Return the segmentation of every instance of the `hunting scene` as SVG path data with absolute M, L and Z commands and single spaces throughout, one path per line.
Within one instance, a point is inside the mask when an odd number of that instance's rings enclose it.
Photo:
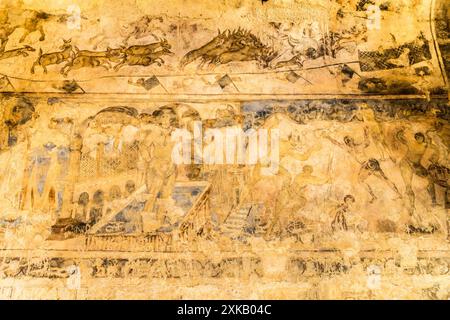
M 445 300 L 450 299 L 450 111 L 448 89 L 448 47 L 450 8 L 445 1 L 423 0 L 381 1 L 291 0 L 288 5 L 257 1 L 210 1 L 187 8 L 181 1 L 99 1 L 94 3 L 22 0 L 5 2 L 0 9 L 0 276 L 0 299 L 203 299 L 213 296 L 219 299 L 422 299 Z
M 228 10 L 219 22 L 212 13 L 204 15 L 169 14 L 161 8 L 161 13 L 145 14 L 145 1 L 137 8 L 131 9 L 122 4 L 130 14 L 120 15 L 120 10 L 103 10 L 101 1 L 83 10 L 81 5 L 73 4 L 51 11 L 43 6 L 27 7 L 23 1 L 6 3 L 0 10 L 0 74 L 7 80 L 0 90 L 9 91 L 58 92 L 57 84 L 68 80 L 83 81 L 86 92 L 144 92 L 152 90 L 141 86 L 130 86 L 130 82 L 153 76 L 160 77 L 168 93 L 222 93 L 228 90 L 217 83 L 226 74 L 233 83 L 233 93 L 269 93 L 275 89 L 281 94 L 319 93 L 338 94 L 413 94 L 427 96 L 444 93 L 447 80 L 443 66 L 446 55 L 441 56 L 433 36 L 434 26 L 427 22 L 431 8 L 430 0 L 414 1 L 417 7 L 406 1 L 338 1 L 324 0 L 306 4 L 289 17 L 283 7 L 264 7 L 260 13 L 254 13 L 259 4 L 240 9 L 248 12 L 248 22 L 240 24 L 233 19 L 233 10 Z M 445 30 L 439 33 L 445 36 L 447 12 L 439 7 L 436 19 Z M 392 25 L 405 20 L 404 29 L 397 29 Z M 111 87 L 109 79 L 115 79 L 115 86 Z

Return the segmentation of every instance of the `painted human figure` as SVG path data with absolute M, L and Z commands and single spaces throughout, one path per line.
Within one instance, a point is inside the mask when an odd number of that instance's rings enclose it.
M 403 128 L 396 133 L 396 139 L 407 147 L 407 151 L 399 163 L 400 171 L 402 177 L 406 188 L 406 193 L 409 200 L 409 211 L 411 216 L 414 215 L 415 209 L 415 194 L 412 188 L 412 182 L 414 175 L 424 178 L 427 178 L 428 174 L 428 170 L 424 165 L 425 155 L 429 149 L 429 142 L 422 132 L 417 132 L 413 135 L 414 139 L 407 139 L 405 136 L 405 129 Z
M 312 185 L 321 185 L 326 184 L 330 182 L 330 178 L 328 177 L 317 176 L 313 174 L 313 167 L 309 165 L 305 165 L 301 173 L 295 176 L 294 181 L 287 181 L 283 187 L 277 199 L 277 211 L 284 211 L 290 214 L 295 214 L 299 210 L 305 206 L 308 200 L 305 195 L 305 188 Z
M 302 171 L 291 180 L 289 176 L 285 179 L 280 191 L 277 196 L 275 203 L 275 211 L 279 217 L 281 212 L 283 217 L 284 218 L 280 218 L 282 226 L 288 226 L 290 222 L 296 220 L 300 221 L 297 214 L 307 203 L 308 201 L 305 194 L 305 189 L 309 186 L 329 184 L 331 178 L 324 176 L 313 175 L 313 167 L 309 165 L 304 165 Z
M 44 183 L 43 182 L 42 193 L 39 203 L 39 208 L 45 212 L 50 212 L 56 219 L 56 211 L 58 208 L 58 198 L 63 196 L 64 159 L 68 165 L 70 137 L 72 132 L 73 119 L 67 118 L 51 118 L 48 125 L 51 133 L 49 136 L 50 140 L 44 146 L 50 158 L 49 164 Z
M 433 207 L 437 205 L 436 185 L 437 185 L 444 189 L 444 206 L 446 209 L 450 209 L 450 168 L 434 163 L 428 167 L 428 183 L 427 190 L 431 198 Z
M 374 110 L 366 104 L 362 104 L 356 114 L 356 118 L 364 122 L 367 128 L 370 137 L 381 157 L 381 161 L 387 158 L 388 155 L 392 160 L 393 158 L 390 153 L 390 150 L 384 137 L 383 130 L 382 122 L 377 120 Z
M 331 227 L 333 232 L 342 231 L 347 231 L 348 229 L 347 218 L 346 216 L 353 203 L 355 202 L 355 198 L 351 195 L 346 195 L 344 198 L 343 202 L 336 207 L 333 212 L 334 216 L 334 218 L 331 224 Z
M 363 184 L 371 197 L 370 202 L 371 203 L 377 199 L 370 185 L 367 180 L 370 176 L 374 176 L 385 182 L 401 199 L 401 194 L 396 186 L 385 174 L 382 169 L 378 160 L 374 158 L 368 158 L 365 153 L 365 149 L 369 147 L 370 143 L 367 126 L 364 131 L 364 141 L 360 143 L 355 142 L 354 138 L 349 136 L 345 136 L 342 143 L 328 136 L 325 136 L 329 141 L 345 150 L 361 165 L 358 174 L 358 182 Z
M 199 128 L 198 131 L 200 131 L 199 125 L 201 125 L 202 121 L 199 113 L 195 110 L 188 109 L 181 113 L 180 118 L 180 127 L 188 131 L 194 139 L 197 139 L 198 143 L 194 143 L 189 139 L 183 142 L 187 145 L 183 145 L 184 150 L 190 149 L 190 163 L 178 165 L 178 179 L 185 180 L 194 180 L 199 178 L 203 169 L 201 164 L 202 160 L 201 139 L 195 137 L 194 133 L 195 127 Z
M 296 212 L 305 205 L 306 199 L 302 196 L 304 187 L 308 184 L 306 180 L 313 184 L 318 181 L 311 174 L 312 172 L 311 167 L 307 166 L 305 171 L 296 177 L 299 179 L 293 181 L 293 177 L 290 171 L 281 164 L 279 160 L 278 172 L 272 176 L 265 176 L 261 174 L 261 164 L 258 163 L 255 167 L 252 179 L 254 182 L 252 187 L 254 202 L 264 203 L 266 208 L 272 213 L 272 218 L 268 228 L 267 234 L 270 235 L 276 233 L 283 227 L 282 216 L 287 211 L 290 213 Z M 300 137 L 296 132 L 289 134 L 287 139 L 282 139 L 279 143 L 279 154 L 281 160 L 284 156 L 288 156 L 294 160 L 299 161 L 305 161 L 322 148 L 320 142 L 302 151 Z M 263 198 L 259 201 L 258 202 L 258 198 Z M 271 196 L 267 195 L 271 192 Z M 300 181 L 304 178 L 303 182 Z
M 414 139 L 406 139 L 404 129 L 399 130 L 396 135 L 397 139 L 407 147 L 407 151 L 399 164 L 406 187 L 407 193 L 410 200 L 410 211 L 413 215 L 415 206 L 415 195 L 412 189 L 412 180 L 414 175 L 424 178 L 428 180 L 427 190 L 432 201 L 433 206 L 437 205 L 436 188 L 436 184 L 444 189 L 444 207 L 448 208 L 450 205 L 450 191 L 449 182 L 450 170 L 446 165 L 448 161 L 445 157 L 448 153 L 447 147 L 438 134 L 442 131 L 442 124 L 436 123 L 434 129 L 427 131 L 426 135 L 421 132 L 414 133 Z
M 450 131 L 443 121 L 437 120 L 433 123 L 433 127 L 426 132 L 426 138 L 429 140 L 432 147 L 435 152 L 429 160 L 433 163 L 428 166 L 428 185 L 427 190 L 431 198 L 433 206 L 437 206 L 436 185 L 437 185 L 444 189 L 444 207 L 448 209 L 450 206 L 450 156 L 449 152 L 450 144 Z
M 171 158 L 173 143 L 171 139 L 171 133 L 177 120 L 176 115 L 172 108 L 168 107 L 162 107 L 152 113 L 157 125 L 158 126 L 152 126 L 150 130 L 144 134 L 139 147 L 140 158 L 145 167 L 144 178 L 148 196 L 144 211 L 149 212 L 155 212 L 157 221 L 163 222 L 164 217 L 162 214 L 164 209 L 164 203 L 170 200 L 174 185 L 176 176 L 176 168 Z M 157 201 L 159 205 L 156 207 Z
M 24 155 L 24 170 L 21 188 L 21 192 L 19 198 L 19 209 L 22 210 L 29 209 L 33 209 L 34 203 L 35 183 L 36 185 L 35 176 L 35 170 L 36 157 L 31 154 L 33 147 L 33 138 L 36 132 L 34 126 L 38 117 L 33 115 L 32 121 L 30 121 L 22 128 L 23 136 L 24 141 L 26 145 L 26 149 Z

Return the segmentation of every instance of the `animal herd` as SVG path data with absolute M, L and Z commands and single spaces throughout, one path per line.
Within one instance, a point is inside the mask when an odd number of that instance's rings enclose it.
M 46 52 L 39 49 L 38 56 L 31 68 L 31 73 L 35 73 L 36 67 L 41 67 L 44 73 L 48 72 L 47 67 L 65 63 L 60 69 L 60 73 L 66 76 L 73 70 L 100 67 L 105 69 L 117 71 L 126 66 L 139 66 L 146 67 L 152 65 L 160 66 L 165 63 L 164 56 L 173 55 L 170 45 L 166 39 L 160 40 L 166 34 L 162 25 L 166 19 L 161 16 L 152 16 L 146 15 L 127 25 L 124 32 L 118 34 L 116 28 L 111 28 L 111 21 L 107 19 L 103 22 L 99 20 L 100 33 L 89 40 L 96 42 L 92 50 L 80 50 L 69 40 L 64 40 L 58 51 Z M 339 48 L 339 34 L 334 35 L 317 48 L 309 48 L 306 52 L 295 50 L 297 44 L 288 43 L 292 48 L 292 56 L 289 60 L 275 62 L 279 56 L 272 46 L 268 46 L 258 37 L 250 31 L 239 28 L 234 30 L 219 31 L 209 42 L 185 54 L 180 61 L 179 67 L 183 68 L 189 64 L 199 60 L 198 68 L 205 66 L 214 67 L 232 62 L 256 62 L 262 68 L 277 68 L 295 65 L 302 67 L 304 59 L 314 59 L 327 55 L 334 57 L 336 52 Z M 44 26 L 48 23 L 66 23 L 70 18 L 70 14 L 51 14 L 46 12 L 33 10 L 1 10 L 0 11 L 0 60 L 21 56 L 25 57 L 36 50 L 28 44 L 16 49 L 6 50 L 6 46 L 11 35 L 18 29 L 24 29 L 19 42 L 21 43 L 32 34 L 38 32 L 40 36 L 39 41 L 45 40 L 46 36 Z M 103 51 L 97 51 L 98 44 L 106 40 L 110 40 L 118 37 L 123 39 L 122 45 L 117 48 L 108 48 Z M 127 45 L 130 38 L 140 39 L 150 36 L 154 38 L 153 42 L 145 45 Z M 158 37 L 155 32 L 163 35 Z
M 108 47 L 103 51 L 81 50 L 69 40 L 64 40 L 58 51 L 44 53 L 41 48 L 30 70 L 33 75 L 37 67 L 41 67 L 44 73 L 48 72 L 47 66 L 65 64 L 60 68 L 60 73 L 66 76 L 72 71 L 76 69 L 101 67 L 105 69 L 117 71 L 126 66 L 141 66 L 146 67 L 155 64 L 159 66 L 165 63 L 164 56 L 173 55 L 169 42 L 165 39 L 142 45 L 121 46 L 117 48 Z M 265 67 L 278 55 L 271 48 L 263 44 L 260 39 L 248 31 L 239 29 L 232 31 L 228 30 L 221 32 L 209 42 L 197 49 L 188 52 L 182 59 L 180 63 L 181 68 L 200 58 L 200 68 L 206 63 L 214 66 L 227 64 L 231 62 L 250 61 L 255 61 Z M 35 50 L 28 46 L 13 54 L 29 55 L 26 52 Z
M 33 75 L 37 67 L 41 67 L 44 73 L 48 72 L 47 67 L 63 64 L 59 71 L 62 75 L 67 76 L 71 71 L 86 68 L 94 68 L 99 67 L 109 70 L 117 71 L 126 66 L 138 66 L 147 67 L 154 64 L 160 66 L 165 63 L 164 56 L 175 55 L 171 50 L 171 46 L 166 39 L 162 39 L 151 33 L 149 34 L 157 40 L 151 43 L 140 45 L 127 45 L 127 40 L 132 36 L 138 38 L 148 35 L 149 23 L 156 19 L 145 16 L 134 27 L 133 31 L 127 37 L 118 48 L 107 47 L 104 51 L 89 50 L 81 50 L 69 40 L 64 40 L 58 51 L 44 53 L 41 48 L 30 70 Z M 337 50 L 341 49 L 338 45 L 339 35 L 335 34 L 317 48 L 309 48 L 305 51 L 300 52 L 295 51 L 290 59 L 276 62 L 279 56 L 272 46 L 265 45 L 258 36 L 247 30 L 239 29 L 221 31 L 208 42 L 200 47 L 188 52 L 182 57 L 179 66 L 182 69 L 189 64 L 198 61 L 198 68 L 205 66 L 214 67 L 232 62 L 256 62 L 262 68 L 274 68 L 287 67 L 295 65 L 302 67 L 304 60 L 328 56 L 335 57 Z M 42 27 L 44 22 L 54 19 L 59 21 L 66 19 L 66 15 L 52 15 L 32 12 L 32 18 L 26 19 L 23 26 L 13 26 L 6 22 L 2 24 L 2 20 L 7 21 L 7 17 L 0 20 L 0 60 L 18 56 L 27 56 L 36 49 L 27 45 L 17 49 L 5 51 L 6 43 L 10 34 L 17 28 L 25 28 L 26 33 L 22 36 L 21 41 L 32 32 L 37 31 L 41 33 L 40 41 L 46 37 Z
M 249 31 L 240 28 L 232 31 L 228 30 L 222 32 L 218 31 L 218 35 L 216 36 L 209 42 L 197 49 L 188 52 L 182 59 L 179 66 L 182 68 L 198 59 L 201 61 L 200 66 L 202 66 L 207 63 L 209 64 L 216 65 L 226 64 L 233 61 L 258 61 L 263 67 L 267 67 L 270 62 L 277 56 L 277 53 L 271 48 L 262 43 L 260 39 Z
M 65 63 L 59 72 L 66 76 L 72 70 L 88 67 L 102 67 L 108 70 L 112 68 L 118 70 L 125 66 L 149 66 L 153 64 L 161 65 L 165 62 L 162 56 L 174 54 L 170 51 L 171 45 L 165 40 L 160 40 L 153 32 L 158 29 L 157 23 L 163 23 L 162 17 L 144 16 L 130 24 L 130 28 L 123 43 L 126 44 L 131 37 L 138 39 L 150 35 L 158 41 L 144 45 L 121 46 L 120 48 L 113 49 L 108 47 L 105 51 L 80 50 L 69 40 L 64 40 L 58 51 L 44 53 L 40 48 L 37 59 L 30 68 L 33 74 L 38 66 L 42 68 L 44 73 L 48 72 L 47 67 Z M 70 14 L 51 14 L 43 11 L 15 9 L 10 9 L 0 9 L 0 60 L 21 56 L 25 57 L 36 50 L 28 44 L 14 50 L 6 50 L 6 46 L 11 35 L 18 29 L 23 29 L 24 31 L 19 41 L 21 44 L 31 33 L 40 32 L 39 42 L 46 39 L 44 25 L 50 22 L 65 23 L 70 19 Z
M 165 63 L 164 56 L 174 54 L 167 40 L 162 40 L 153 32 L 158 31 L 164 37 L 165 33 L 161 25 L 164 21 L 163 17 L 150 16 L 146 15 L 131 23 L 125 33 L 119 35 L 113 32 L 110 37 L 125 37 L 122 46 L 115 48 L 108 47 L 105 51 L 96 51 L 99 43 L 108 38 L 108 34 L 104 31 L 111 28 L 101 28 L 101 33 L 90 40 L 98 40 L 93 50 L 80 50 L 69 40 L 64 40 L 58 51 L 44 52 L 40 49 L 30 71 L 33 75 L 38 67 L 42 67 L 44 73 L 48 73 L 48 67 L 63 64 L 59 72 L 65 76 L 75 69 L 101 67 L 107 70 L 117 71 L 126 66 L 141 66 L 146 67 L 154 64 L 160 66 Z M 207 63 L 213 66 L 242 61 L 256 61 L 266 68 L 270 61 L 276 57 L 276 53 L 269 47 L 262 43 L 260 39 L 250 32 L 240 29 L 232 31 L 228 30 L 221 32 L 209 42 L 200 48 L 191 51 L 184 56 L 181 62 L 182 67 L 201 57 L 200 67 Z M 40 36 L 38 41 L 44 41 L 46 37 L 44 26 L 49 22 L 64 24 L 71 18 L 69 14 L 51 14 L 46 12 L 33 10 L 19 10 L 0 9 L 0 60 L 21 56 L 25 57 L 36 50 L 28 44 L 14 50 L 6 50 L 6 46 L 11 35 L 18 29 L 24 29 L 19 41 L 21 43 L 33 33 L 38 32 Z M 128 45 L 128 40 L 132 37 L 139 39 L 150 35 L 155 39 L 153 43 L 142 45 Z
M 71 39 L 63 40 L 63 44 L 58 51 L 47 53 L 43 53 L 40 48 L 38 57 L 31 67 L 31 73 L 34 74 L 37 66 L 41 67 L 46 74 L 48 65 L 58 65 L 65 62 L 65 65 L 61 68 L 60 73 L 67 76 L 70 71 L 88 67 L 88 68 L 101 67 L 107 70 L 113 69 L 116 71 L 125 66 L 149 66 L 153 64 L 160 66 L 165 62 L 162 56 L 174 54 L 170 51 L 171 46 L 166 39 L 161 40 L 153 43 L 142 45 L 122 46 L 118 48 L 112 48 L 108 47 L 105 51 L 99 51 L 81 50 L 72 44 Z

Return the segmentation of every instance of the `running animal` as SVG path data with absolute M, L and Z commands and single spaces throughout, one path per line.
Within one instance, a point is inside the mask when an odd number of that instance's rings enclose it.
M 78 69 L 88 67 L 92 68 L 97 67 L 102 67 L 108 70 L 112 67 L 111 62 L 117 62 L 123 55 L 122 49 L 114 49 L 108 48 L 107 51 L 103 51 L 99 52 L 86 50 L 79 50 L 75 46 L 76 52 L 72 60 L 70 61 L 62 68 L 60 72 L 66 77 L 71 70 Z
M 45 74 L 47 71 L 47 66 L 61 63 L 68 60 L 72 57 L 74 52 L 72 48 L 71 39 L 67 40 L 63 40 L 64 44 L 60 47 L 61 51 L 43 54 L 41 48 L 39 51 L 39 55 L 37 60 L 33 64 L 31 69 L 31 73 L 34 74 L 35 66 L 40 65 L 43 69 Z
M 126 65 L 133 66 L 139 65 L 142 66 L 149 66 L 155 63 L 160 67 L 165 61 L 160 56 L 167 55 L 171 55 L 175 54 L 168 49 L 164 48 L 162 50 L 146 55 L 127 55 L 126 53 L 121 62 L 114 67 L 115 72 Z

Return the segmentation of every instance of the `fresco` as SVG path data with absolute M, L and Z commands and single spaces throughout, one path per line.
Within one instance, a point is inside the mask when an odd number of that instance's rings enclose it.
M 0 298 L 4 299 L 309 299 L 449 299 L 450 113 L 448 90 L 448 42 L 450 9 L 444 0 L 376 1 L 218 1 L 193 2 L 189 8 L 181 1 L 41 1 L 3 1 L 0 12 Z

